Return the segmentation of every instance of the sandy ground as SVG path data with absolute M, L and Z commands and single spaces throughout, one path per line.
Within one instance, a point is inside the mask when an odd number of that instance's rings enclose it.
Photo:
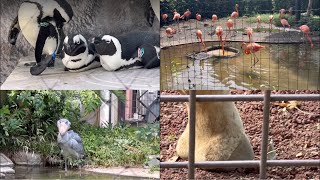
M 276 152 L 276 159 L 320 159 L 320 106 L 319 102 L 301 102 L 298 107 L 301 111 L 295 109 L 284 112 L 279 106 L 271 105 L 270 114 L 270 129 L 269 136 L 273 139 Z M 161 161 L 166 161 L 175 155 L 176 142 L 186 127 L 188 116 L 184 103 L 165 103 L 161 102 L 161 106 L 160 122 L 161 128 L 161 148 L 160 155 Z M 242 102 L 240 101 L 235 103 L 244 124 L 245 130 L 250 139 L 254 152 L 255 160 L 260 159 L 261 148 L 260 147 L 261 141 L 263 110 L 263 102 Z M 268 179 L 320 179 L 319 168 L 313 167 L 304 168 L 304 167 L 275 167 L 267 169 Z M 259 169 L 246 170 L 240 169 L 230 172 L 210 172 L 196 168 L 196 179 L 255 179 L 259 178 Z M 187 169 L 161 169 L 161 179 L 183 179 L 187 178 Z M 273 91 L 272 94 L 320 94 L 320 91 Z M 232 91 L 233 94 L 261 94 L 261 91 Z M 165 91 L 161 94 L 178 94 L 174 91 Z M 181 159 L 177 161 L 185 161 Z

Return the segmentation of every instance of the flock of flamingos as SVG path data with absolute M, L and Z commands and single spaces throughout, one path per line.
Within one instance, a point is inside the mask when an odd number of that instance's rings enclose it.
M 249 43 L 248 44 L 244 42 L 242 43 L 241 48 L 245 54 L 250 55 L 248 54 L 253 54 L 256 60 L 258 61 L 254 61 L 253 67 L 259 60 L 255 54 L 257 52 L 264 47 L 259 44 L 254 42 L 252 38 L 253 30 L 251 27 L 249 27 L 245 29 L 246 33 L 247 34 L 249 39 Z M 231 14 L 230 18 L 227 22 L 228 31 L 223 41 L 223 29 L 221 26 L 217 26 L 215 30 L 215 34 L 216 34 L 220 42 L 223 54 L 224 56 L 224 45 L 228 36 L 230 33 L 230 29 L 235 25 L 236 19 L 239 15 L 238 8 L 238 4 L 236 4 L 235 7 L 235 11 Z M 179 21 L 180 19 L 184 19 L 187 21 L 191 15 L 191 13 L 188 8 L 187 11 L 181 16 L 175 9 L 173 13 L 174 14 L 173 19 L 174 21 L 178 22 L 178 29 L 179 27 Z M 307 37 L 310 43 L 311 48 L 313 48 L 313 44 L 309 36 L 310 29 L 307 25 L 303 25 L 298 28 L 307 36 Z M 279 11 L 280 15 L 280 21 L 285 31 L 286 26 L 290 28 L 290 25 L 287 20 L 282 17 L 285 13 L 285 9 L 282 9 Z M 200 42 L 203 46 L 207 53 L 207 49 L 204 43 L 202 38 L 202 34 L 201 30 L 197 30 L 196 35 L 200 41 Z M 166 28 L 166 33 L 168 37 L 172 37 L 176 32 L 176 30 L 170 27 Z M 218 18 L 217 15 L 213 14 L 212 19 L 213 27 Z M 162 14 L 162 20 L 167 23 L 168 15 L 168 14 Z M 272 29 L 272 25 L 273 15 L 269 15 L 269 21 L 271 29 Z M 257 15 L 257 28 L 261 23 L 261 17 Z M 198 12 L 196 15 L 196 19 L 199 21 L 201 20 L 201 16 Z

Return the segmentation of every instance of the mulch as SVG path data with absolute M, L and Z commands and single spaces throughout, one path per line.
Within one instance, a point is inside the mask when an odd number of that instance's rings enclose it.
M 282 107 L 272 104 L 270 110 L 270 129 L 269 136 L 273 140 L 276 151 L 276 159 L 320 159 L 320 101 L 300 101 L 298 107 L 301 110 L 295 109 L 284 111 Z M 175 155 L 176 142 L 186 126 L 188 117 L 184 103 L 171 102 L 167 103 L 161 102 L 160 124 L 161 126 L 161 141 L 160 145 L 161 149 L 160 154 L 161 161 L 166 161 Z M 261 151 L 261 142 L 263 111 L 263 102 L 242 102 L 240 101 L 235 103 L 244 124 L 245 130 L 250 139 L 255 155 L 255 160 L 259 160 Z M 270 167 L 267 171 L 268 179 L 320 179 L 320 167 Z M 259 178 L 259 169 L 254 169 L 246 170 L 241 168 L 234 171 L 224 172 L 215 172 L 202 170 L 197 168 L 195 174 L 197 179 L 255 179 Z M 187 179 L 187 168 L 182 169 L 161 169 L 161 179 Z M 273 94 L 320 94 L 320 91 L 272 91 Z M 232 91 L 231 94 L 262 94 L 262 91 Z M 180 94 L 175 91 L 163 91 L 162 94 Z M 177 161 L 185 161 L 180 159 Z

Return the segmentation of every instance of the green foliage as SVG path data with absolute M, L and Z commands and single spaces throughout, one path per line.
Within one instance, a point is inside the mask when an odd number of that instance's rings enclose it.
M 80 126 L 78 119 L 80 118 L 80 100 L 85 108 L 86 113 L 92 111 L 100 106 L 100 99 L 93 91 L 53 91 L 45 90 L 43 91 L 7 91 L 7 105 L 4 105 L 0 110 L 1 119 L 0 126 L 0 147 L 4 149 L 12 150 L 20 149 L 22 148 L 27 150 L 39 152 L 45 155 L 50 155 L 59 153 L 57 146 L 54 142 L 56 141 L 57 132 L 56 121 L 63 117 L 68 119 L 72 124 L 73 130 Z
M 301 26 L 299 25 L 304 25 L 304 24 L 309 26 L 311 32 L 312 31 L 320 31 L 320 16 L 313 16 L 309 17 L 302 17 L 298 25 Z
M 295 16 L 290 16 L 287 14 L 281 18 L 286 19 L 291 26 L 291 28 L 294 27 L 295 23 Z M 273 20 L 273 24 L 274 24 L 278 27 L 283 27 L 280 21 L 280 17 L 278 13 L 276 16 L 275 14 Z
M 146 128 L 140 127 L 141 128 L 131 127 L 96 128 L 89 125 L 83 126 L 80 132 L 82 137 L 87 157 L 87 164 L 97 166 L 123 166 L 127 165 L 130 166 L 139 165 L 143 164 L 146 160 L 147 155 L 159 154 L 160 152 L 159 143 L 160 145 L 159 130 L 160 132 L 159 123 L 154 125 L 150 125 Z

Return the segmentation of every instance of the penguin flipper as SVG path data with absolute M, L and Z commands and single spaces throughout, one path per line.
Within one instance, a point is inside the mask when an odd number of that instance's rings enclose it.
M 137 55 L 138 53 L 139 55 L 137 56 L 141 58 L 142 65 L 143 63 L 144 68 L 150 69 L 151 68 L 159 67 L 160 65 L 160 61 L 158 53 L 156 51 L 155 47 L 150 44 L 144 44 L 139 47 Z M 143 50 L 143 54 L 142 54 L 138 52 L 142 50 Z
M 43 50 L 46 40 L 49 36 L 50 35 L 50 31 L 49 26 L 41 26 L 39 32 L 38 37 L 36 42 L 35 53 L 35 57 L 37 64 L 37 65 L 30 68 L 30 73 L 33 75 L 38 75 L 42 73 L 46 68 L 48 64 L 48 63 L 51 59 L 51 56 L 48 57 L 43 60 L 42 55 Z
M 8 38 L 8 42 L 13 45 L 15 45 L 18 35 L 20 31 L 20 27 L 18 21 L 18 16 L 16 16 L 16 17 L 12 23 L 10 27 L 9 35 Z

